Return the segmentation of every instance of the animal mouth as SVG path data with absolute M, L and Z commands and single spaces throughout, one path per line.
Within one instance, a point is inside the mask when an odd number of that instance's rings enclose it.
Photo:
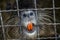
M 34 30 L 33 29 L 33 23 L 31 22 L 29 22 L 27 26 L 27 30 L 30 31 Z
M 23 31 L 25 36 L 28 36 L 30 39 L 33 35 L 33 37 L 36 37 L 37 33 L 37 28 L 36 30 L 37 26 L 36 28 L 33 23 L 30 21 L 29 21 L 27 25 L 27 26 L 26 30 Z

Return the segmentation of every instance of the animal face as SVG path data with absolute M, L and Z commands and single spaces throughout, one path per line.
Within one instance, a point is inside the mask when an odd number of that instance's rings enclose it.
M 26 26 L 29 22 L 33 22 L 31 23 L 36 24 L 36 20 L 35 13 L 34 11 L 25 11 L 21 12 L 21 21 L 24 26 Z

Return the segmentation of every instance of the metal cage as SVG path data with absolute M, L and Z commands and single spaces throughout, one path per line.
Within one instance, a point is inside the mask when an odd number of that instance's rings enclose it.
M 2 0 L 0 1 L 0 29 L 1 31 L 0 31 L 0 35 L 1 37 L 0 37 L 0 40 L 60 40 L 60 19 L 59 18 L 60 17 L 60 14 L 59 13 L 60 13 L 60 0 Z M 41 29 L 41 27 L 39 27 L 39 24 L 40 26 L 43 26 L 45 25 L 50 27 L 53 28 L 53 30 L 54 30 L 50 36 L 48 31 L 48 33 L 45 33 L 45 35 L 48 35 L 48 36 L 44 36 L 43 34 L 42 36 L 39 35 L 42 34 L 42 31 L 39 31 L 39 30 L 37 31 L 38 32 L 37 37 L 33 39 L 27 39 L 27 37 L 24 37 L 22 30 L 24 29 L 21 27 L 21 25 L 20 25 L 20 17 L 21 16 L 20 13 L 21 11 L 23 11 L 23 10 L 34 10 L 36 12 L 36 18 L 38 23 L 37 26 L 38 26 L 38 29 L 40 28 Z M 39 23 L 40 21 L 38 21 L 39 20 L 39 18 L 42 19 L 43 17 L 41 17 L 41 16 L 45 16 L 47 13 L 49 13 L 49 15 L 51 16 L 53 21 L 52 22 L 47 21 L 50 19 L 47 19 L 45 20 L 44 19 L 42 21 L 44 21 L 44 22 Z M 49 29 L 48 27 L 46 28 Z M 11 28 L 10 30 L 9 28 Z M 51 28 L 50 30 L 52 30 Z M 8 32 L 7 30 L 9 30 Z M 39 16 L 40 13 L 40 16 Z M 41 12 L 39 13 L 39 12 Z M 16 31 L 16 30 L 18 30 Z M 46 13 L 46 14 L 45 14 Z M 49 16 L 48 16 L 49 17 Z M 44 30 L 44 29 L 43 29 Z M 40 32 L 41 32 L 41 33 Z M 54 32 L 54 33 L 53 33 Z M 40 34 L 39 34 L 40 33 Z M 20 35 L 21 34 L 21 35 Z M 52 35 L 53 34 L 53 35 Z

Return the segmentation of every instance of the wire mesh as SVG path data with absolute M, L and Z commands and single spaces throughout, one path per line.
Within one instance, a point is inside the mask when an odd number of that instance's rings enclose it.
M 41 25 L 43 26 L 43 25 L 46 26 L 47 28 L 46 29 L 48 28 L 49 29 L 49 27 L 51 27 L 51 29 L 50 30 L 52 30 L 52 27 L 54 31 L 52 31 L 52 34 L 48 36 L 47 36 L 50 33 L 48 32 L 48 34 L 44 31 L 46 36 L 43 36 L 42 33 L 41 29 L 40 30 L 38 30 L 38 36 L 35 38 L 33 40 L 60 40 L 60 34 L 59 34 L 60 32 L 59 32 L 60 30 L 59 30 L 60 27 L 59 26 L 60 26 L 60 23 L 59 22 L 60 20 L 57 20 L 58 17 L 60 17 L 59 12 L 60 11 L 60 6 L 59 6 L 59 3 L 57 2 L 57 0 L 48 0 L 48 1 L 44 1 L 44 0 L 33 0 L 33 2 L 31 3 L 32 0 L 31 1 L 29 0 L 28 2 L 27 0 L 24 0 L 22 1 L 22 0 L 15 0 L 15 6 L 12 5 L 13 6 L 13 8 L 7 10 L 7 9 L 3 9 L 2 7 L 0 11 L 0 21 L 2 22 L 0 23 L 0 29 L 2 27 L 2 33 L 4 34 L 2 35 L 4 37 L 0 38 L 1 40 L 32 40 L 32 39 L 23 38 L 24 35 L 23 34 L 22 30 L 23 28 L 21 27 L 21 25 L 20 25 L 20 17 L 21 15 L 20 14 L 21 11 L 23 11 L 23 10 L 35 10 L 36 13 L 37 25 L 40 25 L 40 26 L 38 26 L 38 29 L 40 28 Z M 53 15 L 52 19 L 53 19 L 53 22 L 46 22 L 46 20 L 48 21 L 49 19 L 44 20 L 43 17 L 41 17 L 41 16 L 45 16 L 46 14 L 44 14 L 46 12 L 46 13 L 51 13 L 52 12 L 52 14 L 50 16 Z M 13 18 L 12 19 L 13 21 L 10 20 L 11 18 L 10 18 L 11 16 L 9 17 L 10 19 L 7 18 L 6 17 L 8 17 L 9 15 L 12 15 Z M 40 21 L 38 21 L 40 17 L 41 17 L 41 19 L 40 20 L 44 21 L 44 22 L 38 23 L 38 22 L 40 22 Z M 9 23 L 8 22 L 4 22 L 4 20 L 8 19 L 7 21 L 10 20 Z M 16 19 L 19 21 L 17 23 L 15 23 L 16 22 Z M 38 11 L 40 12 L 40 16 L 39 16 Z M 12 24 L 12 22 L 15 20 L 15 22 Z M 6 32 L 8 32 L 10 35 L 8 35 Z M 47 12 L 47 10 L 52 10 Z M 29 6 L 25 6 L 25 5 L 29 5 Z M 44 28 L 42 28 L 43 30 L 45 30 Z M 49 4 L 48 4 L 48 1 L 49 1 Z M 9 30 L 9 31 L 6 31 L 6 30 Z M 23 1 L 25 1 L 25 3 Z M 39 1 L 41 1 L 41 3 Z M 40 3 L 39 5 L 38 3 Z M 52 4 L 50 5 L 50 3 Z M 10 3 L 7 1 L 7 2 Z M 44 14 L 44 15 L 41 14 Z M 8 29 L 11 28 L 11 29 Z M 19 31 L 19 32 L 16 32 Z M 8 38 L 7 35 L 8 35 Z M 16 36 L 16 37 L 13 37 Z M 19 3 L 21 3 L 19 4 Z M 29 3 L 27 4 L 27 3 Z M 30 7 L 30 6 L 32 6 Z M 27 7 L 29 7 L 27 8 Z M 15 13 L 17 13 L 15 14 Z M 4 16 L 4 15 L 6 15 Z M 59 16 L 57 17 L 57 16 Z M 20 28 L 18 29 L 18 28 Z M 18 30 L 16 31 L 16 30 Z M 48 31 L 46 30 L 46 31 Z M 21 33 L 21 35 L 20 34 Z M 41 33 L 39 34 L 39 33 Z M 9 0 L 10 1 L 10 0 Z M 58 0 L 59 1 L 59 0 Z M 13 2 L 14 2 L 14 1 Z M 29 1 L 30 1 L 30 2 Z M 44 2 L 43 1 L 44 1 Z M 26 3 L 26 4 L 25 4 Z M 2 5 L 2 4 L 1 5 Z M 9 4 L 10 5 L 10 4 Z M 48 4 L 48 5 L 47 4 Z M 40 5 L 40 6 L 39 6 Z M 25 8 L 24 8 L 25 7 Z M 41 12 L 40 11 L 41 11 Z M 12 14 L 13 14 L 13 15 Z M 7 15 L 8 15 L 8 16 Z M 39 16 L 39 17 L 38 16 Z M 49 17 L 49 16 L 48 16 Z M 5 17 L 5 18 L 4 17 Z M 43 19 L 43 20 L 42 19 Z M 6 24 L 7 23 L 7 24 Z M 10 23 L 10 24 L 9 24 Z M 48 27 L 47 27 L 48 26 Z M 16 29 L 17 28 L 17 29 Z M 12 30 L 13 29 L 13 30 Z M 11 31 L 10 31 L 11 30 Z M 10 31 L 10 32 L 9 32 Z M 11 32 L 11 33 L 10 33 Z M 53 33 L 54 32 L 54 33 Z M 12 35 L 11 35 L 12 34 Z M 52 35 L 53 34 L 53 35 Z M 42 35 L 42 36 L 41 35 Z M 52 35 L 52 36 L 51 36 Z M 17 37 L 18 36 L 18 37 Z

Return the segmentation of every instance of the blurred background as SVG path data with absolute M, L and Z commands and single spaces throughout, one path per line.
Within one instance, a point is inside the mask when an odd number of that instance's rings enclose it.
M 60 40 L 60 0 L 0 0 L 0 40 L 55 40 Z M 31 10 L 35 11 L 37 18 L 36 17 L 37 21 L 38 28 L 39 28 L 37 37 L 36 37 L 32 39 L 27 38 L 29 39 L 26 38 L 28 37 L 24 38 L 26 37 L 23 35 L 23 28 L 21 26 L 21 22 L 20 21 L 21 17 L 21 13 L 22 11 L 26 11 L 27 10 Z

